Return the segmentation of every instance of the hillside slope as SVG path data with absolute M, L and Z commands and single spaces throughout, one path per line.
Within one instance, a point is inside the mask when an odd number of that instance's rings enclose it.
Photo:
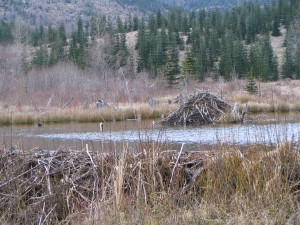
M 149 12 L 150 11 L 157 11 L 159 8 L 163 10 L 169 9 L 175 7 L 179 7 L 186 10 L 197 9 L 201 7 L 210 8 L 229 8 L 244 1 L 245 0 L 165 0 L 85 0 L 9 0 L 2 0 L 0 3 L 0 17 L 9 20 L 16 18 L 23 22 L 33 27 L 44 26 L 49 24 L 56 25 L 62 22 L 68 25 L 67 29 L 71 29 L 72 25 L 75 23 L 79 16 L 88 21 L 92 14 L 97 13 L 107 16 L 114 22 L 118 16 L 119 17 L 124 20 L 127 18 L 130 13 L 140 17 Z M 262 4 L 271 0 L 259 0 Z
M 0 3 L 0 18 L 4 18 L 6 20 L 10 20 L 15 18 L 20 21 L 24 22 L 28 25 L 35 27 L 42 25 L 44 26 L 49 24 L 56 25 L 63 22 L 67 25 L 67 29 L 71 29 L 74 24 L 80 15 L 84 20 L 88 20 L 95 13 L 107 16 L 112 20 L 115 21 L 117 17 L 124 19 L 131 13 L 141 16 L 143 15 L 134 7 L 130 6 L 122 6 L 114 0 L 66 0 L 26 0 L 21 1 L 17 0 L 5 0 Z

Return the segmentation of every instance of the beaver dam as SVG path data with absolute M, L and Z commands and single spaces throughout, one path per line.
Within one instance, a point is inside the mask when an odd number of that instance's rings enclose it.
M 138 211 L 147 206 L 154 214 L 161 206 L 177 211 L 183 207 L 185 210 L 196 207 L 222 204 L 228 209 L 227 216 L 241 211 L 234 203 L 235 199 L 238 195 L 245 210 L 253 204 L 262 207 L 268 207 L 278 201 L 284 207 L 280 214 L 281 218 L 290 218 L 300 209 L 297 198 L 300 188 L 300 149 L 292 143 L 286 143 L 269 152 L 254 152 L 250 149 L 242 152 L 237 149 L 221 151 L 183 152 L 183 145 L 180 151 L 161 151 L 159 144 L 152 146 L 141 146 L 140 151 L 133 153 L 128 151 L 125 143 L 122 153 L 101 153 L 94 151 L 89 151 L 89 145 L 81 151 L 62 149 L 54 151 L 44 151 L 40 149 L 33 149 L 29 151 L 20 151 L 5 149 L 0 150 L 0 223 L 5 224 L 49 224 L 78 222 L 78 217 L 74 216 L 80 212 L 80 223 L 84 222 L 83 216 L 89 217 L 96 212 L 92 210 L 96 203 L 103 206 L 97 213 L 101 214 L 95 223 L 106 223 L 120 212 Z M 214 217 L 222 221 L 222 214 L 215 212 Z M 133 222 L 133 218 L 129 216 L 127 220 Z M 106 214 L 113 217 L 106 218 Z M 249 200 L 243 202 L 244 198 Z M 113 211 L 104 211 L 108 209 Z

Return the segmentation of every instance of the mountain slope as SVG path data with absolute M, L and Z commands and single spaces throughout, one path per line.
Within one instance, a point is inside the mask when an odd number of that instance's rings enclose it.
M 41 0 L 3 0 L 0 4 L 0 18 L 4 18 L 6 20 L 16 19 L 34 27 L 42 25 L 44 26 L 49 24 L 56 25 L 63 21 L 70 30 L 80 15 L 85 20 L 89 20 L 92 14 L 97 13 L 107 16 L 114 21 L 118 16 L 124 19 L 131 13 L 141 16 L 140 11 L 136 7 L 130 6 L 122 6 L 114 0 Z
M 179 7 L 186 10 L 197 9 L 201 7 L 212 8 L 228 8 L 246 0 L 100 0 L 23 0 L 2 0 L 0 3 L 0 19 L 4 18 L 5 20 L 18 19 L 33 27 L 44 26 L 49 24 L 56 25 L 63 22 L 67 25 L 67 30 L 70 30 L 80 15 L 84 20 L 88 21 L 92 14 L 99 13 L 108 17 L 113 21 L 116 21 L 117 17 L 119 17 L 124 20 L 127 18 L 130 13 L 140 17 L 142 16 L 150 11 L 157 11 L 159 8 L 163 10 L 175 7 Z M 259 2 L 263 3 L 271 0 L 259 0 Z
M 151 0 L 116 0 L 118 3 L 124 6 L 126 5 L 130 5 L 135 6 L 139 8 L 139 10 L 145 11 L 150 10 L 157 10 L 158 8 L 167 9 L 174 7 L 179 7 L 188 10 L 196 10 L 200 8 L 229 8 L 237 4 L 240 4 L 248 0 Z M 271 0 L 259 0 L 260 3 L 263 4 L 267 2 L 271 2 Z

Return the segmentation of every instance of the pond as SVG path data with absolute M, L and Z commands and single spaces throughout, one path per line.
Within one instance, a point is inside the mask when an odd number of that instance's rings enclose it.
M 81 123 L 59 124 L 46 124 L 42 127 L 34 126 L 18 126 L 0 127 L 1 145 L 12 145 L 19 149 L 30 149 L 36 147 L 52 150 L 63 147 L 77 150 L 85 148 L 86 144 L 97 150 L 101 150 L 108 151 L 121 149 L 125 144 L 131 148 L 139 148 L 149 144 L 157 143 L 155 145 L 167 149 L 179 149 L 183 142 L 185 145 L 185 150 L 200 150 L 224 144 L 244 146 L 252 144 L 271 146 L 288 141 L 300 142 L 300 114 L 269 114 L 260 122 L 240 124 L 214 125 L 167 127 L 163 127 L 157 124 L 157 121 L 129 121 L 105 123 L 102 132 L 99 128 L 99 123 Z

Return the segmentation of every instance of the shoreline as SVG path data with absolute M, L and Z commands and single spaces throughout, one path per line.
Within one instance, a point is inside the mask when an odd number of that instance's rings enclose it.
M 0 126 L 11 125 L 27 125 L 41 123 L 45 124 L 52 123 L 70 123 L 74 122 L 78 123 L 91 122 L 106 122 L 130 120 L 162 119 L 172 111 L 176 109 L 179 105 L 163 103 L 155 107 L 151 107 L 144 103 L 134 103 L 131 107 L 127 105 L 118 108 L 112 107 L 107 107 L 98 109 L 91 107 L 86 108 L 78 107 L 74 107 L 66 109 L 61 109 L 54 107 L 37 111 L 25 110 L 11 109 L 5 109 L 0 112 Z M 300 103 L 288 104 L 290 103 L 273 103 L 245 101 L 239 101 L 239 104 L 248 104 L 248 113 L 252 113 L 256 114 L 263 113 L 281 113 L 300 112 Z M 230 121 L 222 120 L 221 123 L 230 123 Z M 228 102 L 233 105 L 235 102 Z M 26 108 L 31 108 L 27 106 Z

